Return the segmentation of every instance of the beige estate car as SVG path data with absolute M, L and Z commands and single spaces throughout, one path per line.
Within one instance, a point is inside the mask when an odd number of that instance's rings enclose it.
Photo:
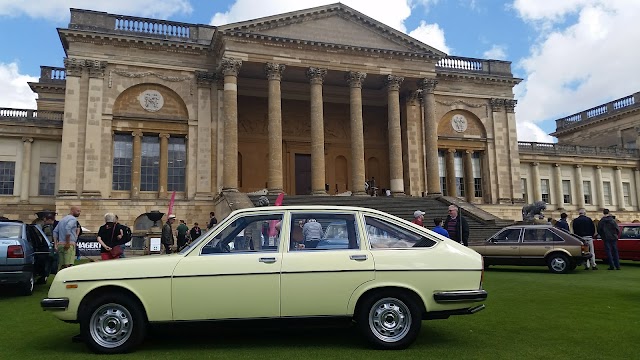
M 283 206 L 242 209 L 234 212 L 188 247 L 177 254 L 148 256 L 96 262 L 65 269 L 58 273 L 42 306 L 61 320 L 79 323 L 84 342 L 96 353 L 117 353 L 130 351 L 143 340 L 148 324 L 156 322 L 252 319 L 287 319 L 331 317 L 352 319 L 374 347 L 386 349 L 406 348 L 417 338 L 423 319 L 445 319 L 452 315 L 472 314 L 482 309 L 487 294 L 482 288 L 483 260 L 477 252 L 399 218 L 375 210 L 351 207 L 305 206 Z M 376 247 L 372 246 L 368 234 L 376 228 Z M 300 228 L 301 224 L 309 224 L 308 232 Z

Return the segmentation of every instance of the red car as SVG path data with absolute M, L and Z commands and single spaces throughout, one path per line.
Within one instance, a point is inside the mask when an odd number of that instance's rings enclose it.
M 618 243 L 617 242 L 620 260 L 631 260 L 640 261 L 640 223 L 619 223 L 620 233 L 620 237 Z M 598 237 L 594 242 L 595 254 L 597 259 L 607 259 L 606 252 L 602 239 Z

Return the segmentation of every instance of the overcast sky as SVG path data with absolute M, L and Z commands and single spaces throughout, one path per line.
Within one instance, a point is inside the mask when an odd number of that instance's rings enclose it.
M 640 15 L 640 0 L 350 0 L 341 0 L 347 5 L 450 55 L 511 61 L 514 75 L 525 80 L 514 89 L 517 102 L 518 139 L 532 141 L 554 141 L 547 134 L 555 130 L 554 120 L 639 91 L 640 72 L 636 63 L 639 54 L 640 32 L 636 23 Z M 56 31 L 57 27 L 68 27 L 70 7 L 193 23 L 218 25 L 333 3 L 320 0 L 100 0 L 30 0 L 26 1 L 0 0 L 0 87 L 0 107 L 35 108 L 35 96 L 27 85 L 27 81 L 37 81 L 40 65 L 63 67 L 64 54 Z

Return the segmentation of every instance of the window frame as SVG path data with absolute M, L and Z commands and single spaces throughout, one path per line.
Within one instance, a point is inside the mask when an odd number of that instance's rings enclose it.
M 428 236 L 419 232 L 391 219 L 383 218 L 377 214 L 365 213 L 362 216 L 362 222 L 365 232 L 367 249 L 371 251 L 390 250 L 413 250 L 429 248 L 433 248 L 442 240 Z M 416 240 L 413 246 L 407 247 L 373 247 L 369 236 L 369 232 L 367 229 L 367 216 L 375 220 L 390 224 L 412 234 L 420 237 L 420 239 Z M 425 244 L 429 243 L 432 245 L 424 246 L 415 246 L 421 242 L 424 242 Z
M 585 205 L 592 205 L 592 190 L 591 181 L 589 180 L 584 180 L 583 183 L 583 189 L 584 201 Z
M 522 239 L 523 232 L 524 228 L 506 228 L 508 229 L 504 229 L 497 233 L 492 236 L 487 242 L 494 244 L 517 244 L 521 243 Z M 513 230 L 517 230 L 519 231 L 518 235 L 518 239 L 515 241 L 496 241 L 496 237 L 508 231 L 515 231 Z
M 219 252 L 204 252 L 207 245 L 215 240 L 218 236 L 222 237 L 211 248 L 216 248 L 221 241 L 226 240 L 233 234 L 234 240 L 227 241 L 225 245 L 228 245 L 234 241 L 240 233 L 244 233 L 249 224 L 247 224 L 240 230 L 235 229 L 223 237 L 222 236 L 226 230 L 239 220 L 254 217 L 274 217 L 280 215 L 282 223 L 283 225 L 287 220 L 286 211 L 275 211 L 264 213 L 265 212 L 245 213 L 241 214 L 220 225 L 213 228 L 218 230 L 211 236 L 201 235 L 198 242 L 200 246 L 197 256 L 224 255 L 255 254 L 273 254 L 282 253 L 281 248 L 283 245 L 283 231 L 282 227 L 279 234 L 275 251 L 271 250 L 263 250 L 262 245 L 260 250 L 250 250 L 252 249 L 234 251 L 235 247 L 228 252 L 221 251 Z M 180 253 L 186 253 L 191 251 L 190 247 L 187 249 L 183 249 Z M 272 221 L 267 219 L 257 221 Z M 254 223 L 255 221 L 250 222 Z
M 360 222 L 358 213 L 354 211 L 337 211 L 307 210 L 291 210 L 287 222 L 288 227 L 286 234 L 288 238 L 283 252 L 294 253 L 301 253 L 317 251 L 348 251 L 361 250 L 363 247 L 363 241 L 364 237 L 361 233 Z M 338 218 L 352 216 L 354 224 L 354 237 L 357 246 L 344 248 L 317 248 L 313 247 L 297 248 L 293 248 L 293 234 L 294 226 L 298 226 L 297 222 L 302 219 L 319 219 L 323 220 L 329 218 L 334 217 Z M 326 232 L 326 230 L 331 223 L 331 221 L 325 229 L 323 226 L 323 239 Z M 348 233 L 350 231 L 348 223 L 349 219 L 345 219 Z M 348 238 L 349 245 L 352 239 Z
M 56 196 L 56 181 L 57 167 L 57 163 L 53 162 L 40 162 L 39 165 L 38 188 L 38 196 Z M 48 166 L 53 166 L 53 174 L 52 182 L 43 183 L 43 165 Z M 51 189 L 51 193 L 46 193 L 42 190 L 49 188 Z M 47 174 L 49 178 L 52 174 Z M 52 179 L 47 179 L 50 180 Z
M 548 179 L 540 179 L 541 186 L 540 191 L 541 189 L 541 200 L 548 204 L 549 202 L 550 204 L 550 180 Z M 542 185 L 546 183 L 546 194 L 544 191 L 545 186 Z
M 569 180 L 561 180 L 562 184 L 562 198 L 563 204 L 571 204 L 572 196 L 571 181 Z
M 0 161 L 0 196 L 14 196 L 15 192 L 16 178 L 16 161 Z M 4 165 L 12 165 L 5 168 Z

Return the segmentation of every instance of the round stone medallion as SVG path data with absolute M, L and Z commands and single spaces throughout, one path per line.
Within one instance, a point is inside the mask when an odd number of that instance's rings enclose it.
M 457 132 L 462 132 L 466 131 L 468 125 L 467 120 L 464 115 L 459 114 L 457 114 L 452 117 L 451 124 L 453 129 Z
M 139 95 L 138 99 L 142 108 L 150 112 L 156 112 L 160 110 L 164 105 L 164 101 L 163 97 L 159 91 L 153 90 L 146 90 Z

